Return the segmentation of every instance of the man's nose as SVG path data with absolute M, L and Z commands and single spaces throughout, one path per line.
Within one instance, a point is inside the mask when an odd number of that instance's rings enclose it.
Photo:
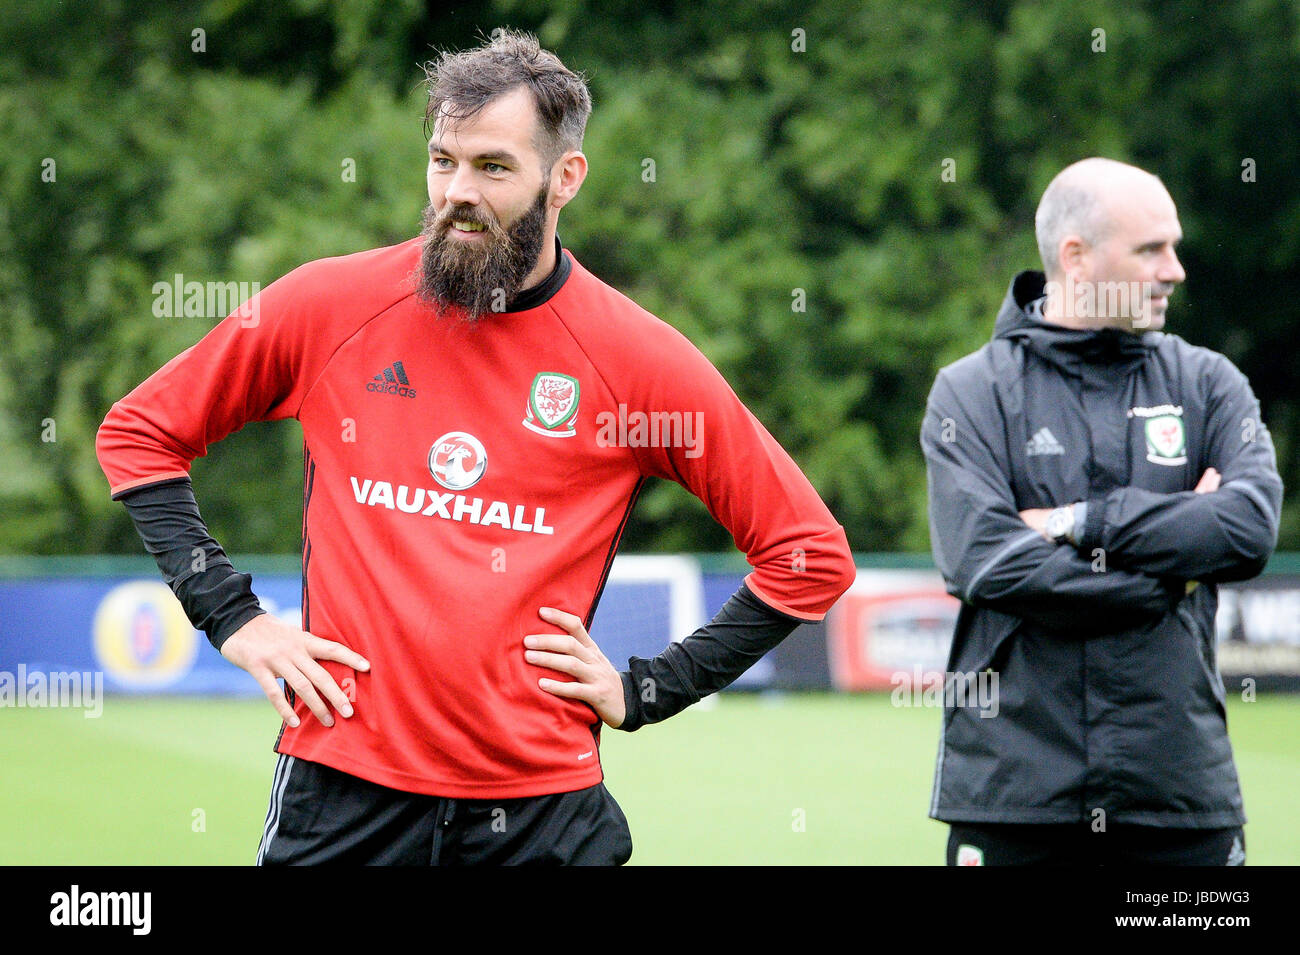
M 1161 261 L 1156 277 L 1159 281 L 1172 284 L 1181 284 L 1186 278 L 1184 270 L 1174 250 L 1169 249 Z
M 457 205 L 477 205 L 481 199 L 481 195 L 475 185 L 473 179 L 473 168 L 461 163 L 456 169 L 447 185 L 445 196 L 447 202 Z

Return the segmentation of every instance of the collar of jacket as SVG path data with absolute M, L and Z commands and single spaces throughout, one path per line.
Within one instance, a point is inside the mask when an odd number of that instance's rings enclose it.
M 994 328 L 994 338 L 1004 338 L 1023 345 L 1050 363 L 1075 372 L 1080 364 L 1108 366 L 1117 371 L 1127 371 L 1142 363 L 1159 344 L 1164 333 L 1154 331 L 1136 334 L 1118 329 L 1082 330 L 1069 328 L 1040 320 L 1026 311 L 1031 303 L 1045 294 L 1045 275 L 1040 271 L 1024 271 L 1014 277 L 999 311 Z

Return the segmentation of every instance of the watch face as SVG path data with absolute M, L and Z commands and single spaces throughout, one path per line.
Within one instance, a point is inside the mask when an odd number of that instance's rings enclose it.
M 1046 529 L 1049 536 L 1055 539 L 1059 539 L 1067 535 L 1071 529 L 1072 521 L 1072 513 L 1066 509 L 1057 509 L 1052 511 L 1046 522 Z

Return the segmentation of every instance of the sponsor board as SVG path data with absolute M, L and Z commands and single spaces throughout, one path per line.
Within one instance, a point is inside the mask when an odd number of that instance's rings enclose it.
M 942 680 L 960 603 L 945 592 L 941 576 L 934 572 L 879 570 L 859 570 L 856 581 L 832 609 L 827 619 L 828 656 L 833 687 L 840 690 L 868 690 L 897 688 L 896 674 L 919 672 L 922 680 Z
M 0 577 L 0 671 L 31 674 L 102 673 L 106 693 L 187 693 L 262 696 L 258 683 L 212 650 L 203 634 L 181 627 L 180 609 L 165 586 L 147 573 L 143 559 L 137 575 L 60 574 Z M 737 689 L 819 689 L 905 691 L 914 703 L 943 675 L 959 602 L 947 595 L 936 571 L 861 569 L 856 583 L 819 623 L 802 625 L 735 683 Z M 618 557 L 590 631 L 617 667 L 625 666 L 628 655 L 651 656 L 711 617 L 742 583 L 742 572 L 700 572 L 693 557 L 676 557 L 652 566 Z M 1277 573 L 1219 588 L 1217 662 L 1228 692 L 1238 692 L 1248 678 L 1258 690 L 1300 690 L 1300 574 Z M 265 608 L 293 625 L 300 625 L 301 578 L 296 573 L 256 573 L 255 588 Z

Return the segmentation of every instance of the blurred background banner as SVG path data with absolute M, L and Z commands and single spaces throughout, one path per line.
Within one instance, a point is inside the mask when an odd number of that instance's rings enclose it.
M 103 689 L 110 693 L 261 696 L 262 690 L 248 674 L 225 661 L 189 623 L 168 587 L 147 574 L 123 573 L 123 561 L 95 564 L 65 560 L 58 564 L 46 561 L 0 564 L 0 674 L 26 674 L 33 683 L 41 673 L 103 673 Z M 804 625 L 733 684 L 735 690 L 921 691 L 936 681 L 941 688 L 959 602 L 946 593 L 938 571 L 861 566 L 856 583 L 822 623 Z M 590 632 L 605 654 L 619 668 L 632 656 L 650 657 L 706 622 L 739 587 L 744 573 L 719 569 L 735 562 L 729 555 L 621 556 L 616 559 Z M 1285 554 L 1274 563 L 1298 571 L 1269 573 L 1256 580 L 1222 587 L 1217 629 L 1219 667 L 1230 689 L 1300 690 L 1300 560 Z M 300 627 L 300 578 L 282 571 L 255 575 L 256 589 L 267 610 Z
M 903 681 L 921 683 L 927 675 L 945 672 L 960 603 L 946 592 L 938 571 L 860 570 L 854 585 L 837 603 L 827 618 L 826 631 L 831 682 L 839 690 L 881 690 L 897 686 Z

